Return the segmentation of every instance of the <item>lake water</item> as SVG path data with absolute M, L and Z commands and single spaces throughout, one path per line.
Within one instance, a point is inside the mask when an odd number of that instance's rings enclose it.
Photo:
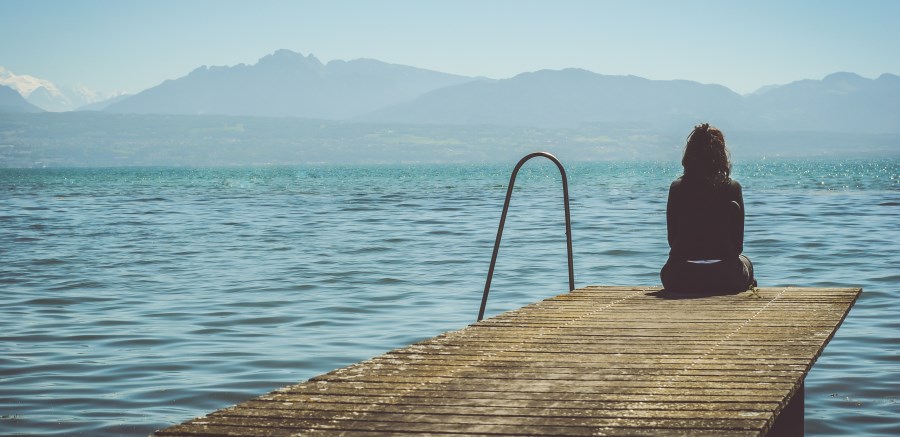
M 207 169 L 0 169 L 0 435 L 44 435 L 139 436 L 445 331 L 462 328 L 476 318 L 511 165 L 328 166 Z M 734 176 L 743 184 L 747 210 L 745 251 L 754 261 L 761 286 L 863 286 L 863 295 L 806 380 L 806 427 L 809 435 L 900 435 L 900 185 L 900 159 L 857 161 L 774 161 L 736 162 Z M 576 284 L 654 285 L 667 252 L 664 210 L 668 183 L 681 172 L 676 163 L 569 163 Z M 532 162 L 520 173 L 493 282 L 488 316 L 567 291 L 564 230 L 558 172 L 552 164 Z

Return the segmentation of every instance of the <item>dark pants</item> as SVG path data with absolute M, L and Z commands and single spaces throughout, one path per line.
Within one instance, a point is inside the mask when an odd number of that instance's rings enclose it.
M 698 293 L 735 293 L 747 290 L 754 284 L 753 265 L 748 257 L 741 255 L 736 258 L 711 264 L 700 264 L 669 259 L 661 270 L 660 275 L 664 288 L 668 291 Z

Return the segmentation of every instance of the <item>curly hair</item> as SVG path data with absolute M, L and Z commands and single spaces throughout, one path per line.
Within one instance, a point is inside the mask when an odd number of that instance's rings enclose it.
M 731 172 L 730 154 L 726 146 L 723 133 L 715 127 L 711 127 L 707 122 L 696 126 L 688 137 L 682 162 L 685 177 L 694 180 L 699 180 L 711 185 L 716 186 L 729 180 Z

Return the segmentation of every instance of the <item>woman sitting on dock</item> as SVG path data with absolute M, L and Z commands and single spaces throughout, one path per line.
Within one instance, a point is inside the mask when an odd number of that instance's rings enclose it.
M 730 177 L 731 165 L 723 134 L 720 130 L 705 123 L 695 127 L 688 138 L 682 162 L 684 173 L 670 185 L 667 208 L 667 226 L 670 249 L 669 257 L 660 274 L 663 285 L 666 291 L 705 293 L 734 293 L 747 290 L 755 284 L 751 260 L 743 255 L 744 209 L 741 185 Z

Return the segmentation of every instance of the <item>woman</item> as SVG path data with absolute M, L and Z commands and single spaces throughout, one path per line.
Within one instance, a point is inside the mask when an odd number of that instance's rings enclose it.
M 706 123 L 695 127 L 689 136 L 682 161 L 684 173 L 670 185 L 667 209 L 668 242 L 670 246 L 669 257 L 660 274 L 663 285 L 667 291 L 703 293 L 732 293 L 744 291 L 755 285 L 752 263 L 743 255 L 744 207 L 741 185 L 735 180 L 730 178 L 731 166 L 728 152 L 722 132 Z

